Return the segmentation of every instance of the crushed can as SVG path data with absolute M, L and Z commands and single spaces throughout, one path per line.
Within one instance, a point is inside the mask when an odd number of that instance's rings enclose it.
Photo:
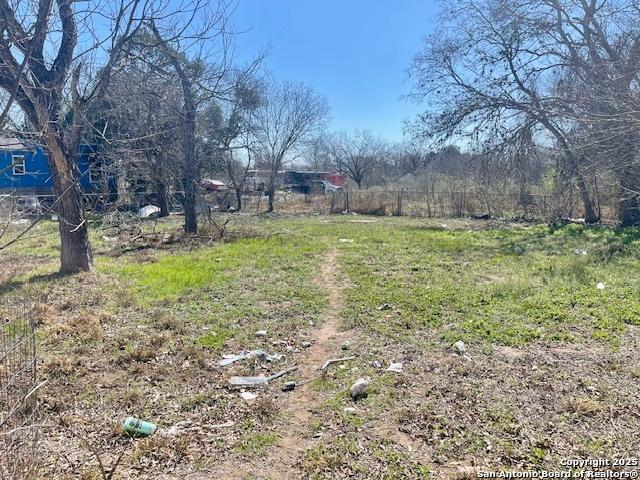
M 156 430 L 158 425 L 133 417 L 128 417 L 124 420 L 123 427 L 125 432 L 131 436 L 140 437 L 144 437 L 152 435 Z

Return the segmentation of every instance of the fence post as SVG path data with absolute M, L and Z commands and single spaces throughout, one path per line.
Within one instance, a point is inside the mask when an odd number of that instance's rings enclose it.
M 395 215 L 398 216 L 402 216 L 403 200 L 403 190 L 402 190 L 398 192 L 397 197 L 397 203 Z
M 345 190 L 345 197 L 344 210 L 345 212 L 349 212 L 349 194 L 348 190 Z

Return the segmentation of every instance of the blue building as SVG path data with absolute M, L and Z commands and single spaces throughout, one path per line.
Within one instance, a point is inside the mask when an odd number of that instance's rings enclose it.
M 49 168 L 46 155 L 43 149 L 35 143 L 15 138 L 0 138 L 0 193 L 13 193 L 19 195 L 51 195 L 53 185 L 53 178 Z M 116 193 L 116 180 L 113 172 L 108 172 L 104 161 L 96 152 L 95 148 L 89 145 L 81 145 L 77 161 L 82 189 L 87 193 Z

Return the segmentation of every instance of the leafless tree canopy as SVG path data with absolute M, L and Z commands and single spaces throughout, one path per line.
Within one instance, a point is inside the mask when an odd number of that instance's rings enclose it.
M 351 135 L 344 132 L 335 135 L 332 140 L 331 145 L 331 155 L 334 167 L 338 171 L 343 173 L 355 183 L 358 188 L 362 188 L 365 182 L 371 174 L 380 160 L 385 157 L 386 144 L 380 138 L 376 138 L 370 131 L 355 130 Z
M 277 175 L 284 163 L 303 143 L 307 139 L 322 126 L 328 115 L 329 109 L 327 101 L 324 97 L 316 93 L 308 86 L 298 83 L 270 81 L 266 89 L 266 94 L 255 115 L 255 127 L 256 143 L 263 157 L 267 160 L 270 172 L 267 187 L 267 193 L 269 197 L 269 210 L 272 211 Z
M 640 38 L 638 30 L 639 8 L 637 1 L 595 0 L 447 0 L 438 32 L 428 38 L 422 52 L 416 56 L 411 72 L 415 81 L 414 97 L 428 102 L 431 106 L 413 126 L 414 132 L 440 143 L 459 138 L 466 142 L 499 148 L 530 138 L 533 144 L 559 150 L 560 170 L 581 192 L 587 221 L 596 221 L 598 217 L 592 201 L 589 180 L 597 168 L 611 170 L 618 179 L 617 186 L 621 193 L 620 216 L 623 223 L 636 223 L 638 219 L 636 137 Z

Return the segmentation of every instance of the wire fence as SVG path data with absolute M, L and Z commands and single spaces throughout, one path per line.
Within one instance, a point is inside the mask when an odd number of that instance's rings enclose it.
M 304 194 L 280 191 L 276 192 L 274 203 L 276 211 L 295 213 L 312 213 L 325 214 L 351 212 L 363 214 L 445 218 L 452 217 L 488 216 L 512 218 L 522 216 L 546 221 L 561 218 L 576 218 L 584 216 L 578 190 L 569 189 L 561 194 L 544 194 L 486 191 L 475 189 L 427 190 L 389 189 L 373 188 L 365 190 L 344 190 L 315 194 Z M 198 195 L 198 208 L 201 213 L 242 209 L 246 211 L 261 212 L 266 210 L 268 205 L 267 198 L 259 192 L 240 195 L 240 206 L 234 190 L 219 192 L 205 192 Z M 89 194 L 85 196 L 87 210 L 97 213 L 127 210 L 135 214 L 146 205 L 159 205 L 158 196 L 151 191 L 143 195 L 121 194 Z M 0 200 L 0 208 L 5 214 L 11 212 L 14 217 L 30 213 L 54 212 L 46 208 L 53 200 L 52 196 L 29 197 L 12 195 Z M 616 221 L 619 195 L 614 192 L 599 192 L 595 197 L 597 210 L 604 221 Z M 179 214 L 182 210 L 183 193 L 174 191 L 167 199 L 167 210 Z
M 36 468 L 36 451 L 38 432 L 37 422 L 36 375 L 36 342 L 30 302 L 25 298 L 14 293 L 5 293 L 0 299 L 0 451 L 0 480 L 26 480 L 34 477 Z
M 407 216 L 429 218 L 471 217 L 478 216 L 513 218 L 521 217 L 546 221 L 564 218 L 581 218 L 584 214 L 581 201 L 578 192 L 569 191 L 563 195 L 483 192 L 470 190 L 435 190 L 429 191 L 372 189 L 333 192 L 319 195 L 307 195 L 280 193 L 275 198 L 275 211 L 328 214 L 347 212 L 369 215 L 392 216 Z M 597 207 L 603 220 L 616 221 L 618 195 L 611 193 L 600 193 L 597 198 Z M 245 210 L 261 211 L 266 207 L 266 201 L 257 197 L 245 197 L 243 201 Z

